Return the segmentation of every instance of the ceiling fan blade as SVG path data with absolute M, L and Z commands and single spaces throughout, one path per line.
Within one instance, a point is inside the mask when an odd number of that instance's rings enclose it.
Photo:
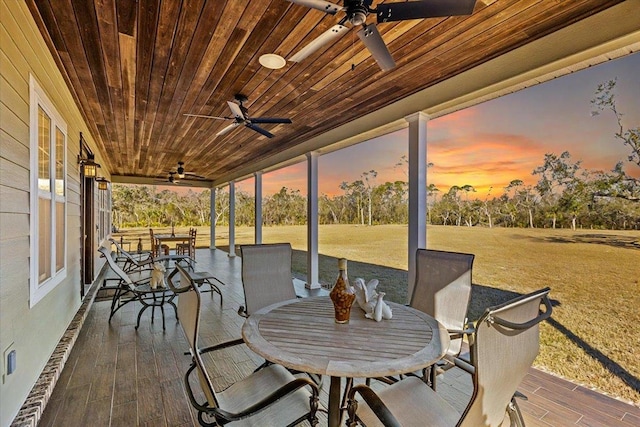
M 350 29 L 343 25 L 337 24 L 328 30 L 312 41 L 290 58 L 289 61 L 296 62 L 300 62 L 315 52 L 326 44 L 338 38 Z
M 383 71 L 387 71 L 395 67 L 395 62 L 374 23 L 363 27 L 357 34 L 378 64 Z
M 274 118 L 264 117 L 261 117 L 257 118 L 251 118 L 248 120 L 252 123 L 268 123 L 281 124 L 279 123 L 286 124 L 291 124 L 292 122 L 290 119 L 286 118 Z
M 292 3 L 297 4 L 322 11 L 329 14 L 334 15 L 339 11 L 344 9 L 344 7 L 335 4 L 327 1 L 321 0 L 287 0 Z
M 237 122 L 235 122 L 227 126 L 218 132 L 216 135 L 217 136 L 223 135 L 227 133 L 238 126 L 240 124 Z
M 206 177 L 195 174 L 197 173 L 189 172 L 185 172 L 185 175 L 189 175 L 187 176 L 192 177 L 198 179 L 206 179 Z M 189 179 L 188 177 L 187 179 Z
M 417 1 L 378 4 L 376 7 L 377 23 L 436 17 L 443 17 L 461 15 L 468 15 L 472 14 L 475 6 L 476 0 L 458 0 L 454 1 L 448 0 L 423 0 Z
M 230 101 L 227 101 L 227 103 L 234 116 L 235 117 L 244 120 L 246 119 L 240 106 L 234 102 Z
M 245 126 L 269 138 L 273 138 L 274 136 L 273 134 L 262 128 L 254 124 L 250 123 L 246 123 Z
M 193 117 L 205 118 L 221 120 L 228 120 L 231 118 L 225 117 L 210 116 L 206 115 L 192 114 L 185 113 L 182 115 L 186 116 Z

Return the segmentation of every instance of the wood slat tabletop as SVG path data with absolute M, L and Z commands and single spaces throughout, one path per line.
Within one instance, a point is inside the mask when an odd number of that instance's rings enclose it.
M 251 349 L 266 359 L 284 366 L 306 372 L 339 377 L 371 377 L 391 375 L 415 371 L 434 363 L 442 357 L 448 347 L 449 339 L 445 328 L 429 315 L 400 304 L 388 303 L 393 311 L 393 319 L 378 322 L 365 318 L 363 311 L 358 306 L 353 306 L 349 323 L 341 324 L 335 323 L 332 302 L 327 296 L 293 300 L 275 304 L 257 311 L 246 320 L 242 330 L 243 339 Z

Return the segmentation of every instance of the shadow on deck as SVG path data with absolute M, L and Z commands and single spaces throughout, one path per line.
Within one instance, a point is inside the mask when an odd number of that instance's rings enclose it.
M 95 301 L 88 312 L 84 324 L 40 420 L 40 426 L 189 426 L 197 425 L 197 416 L 190 406 L 183 386 L 183 376 L 190 363 L 190 357 L 184 354 L 187 345 L 172 309 L 166 310 L 166 330 L 163 331 L 159 312 L 152 320 L 150 310 L 144 314 L 139 330 L 134 330 L 139 307 L 129 303 L 108 323 L 110 301 Z M 640 409 L 532 368 L 519 389 L 530 399 L 520 403 L 528 426 L 566 426 L 573 425 L 640 426 Z M 205 346 L 240 337 L 240 330 L 244 320 L 235 312 L 244 301 L 240 275 L 241 257 L 230 257 L 222 250 L 198 249 L 196 271 L 210 271 L 227 285 L 220 287 L 224 297 L 224 306 L 220 307 L 218 294 L 203 295 L 201 345 Z M 263 361 L 245 346 L 225 350 L 214 363 L 210 358 L 208 365 L 216 388 L 223 388 L 250 373 Z M 438 392 L 462 412 L 472 391 L 471 377 L 455 369 L 449 371 L 439 382 Z M 326 405 L 328 388 L 326 384 L 320 398 Z M 324 418 L 319 425 L 327 425 Z

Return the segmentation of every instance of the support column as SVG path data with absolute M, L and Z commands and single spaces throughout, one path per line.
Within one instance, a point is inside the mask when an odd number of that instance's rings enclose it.
M 316 152 L 306 153 L 307 159 L 307 248 L 307 282 L 305 286 L 308 289 L 318 289 L 321 287 L 319 283 L 318 250 L 318 156 Z
M 228 257 L 235 257 L 235 194 L 235 182 L 230 180 L 229 185 L 229 246 L 229 250 Z
M 408 149 L 409 169 L 408 176 L 409 180 L 408 233 L 408 298 L 410 299 L 413 292 L 416 271 L 415 264 L 415 256 L 417 248 L 426 248 L 426 173 L 427 169 L 426 158 L 427 124 L 429 117 L 421 111 L 404 118 L 408 123 Z
M 216 188 L 211 188 L 210 199 L 210 249 L 216 249 L 215 243 L 216 235 L 216 212 L 215 208 L 216 204 L 215 205 L 216 197 Z
M 254 227 L 255 231 L 255 244 L 262 244 L 262 178 L 262 171 L 254 173 L 255 194 L 255 198 L 254 202 L 255 208 L 255 223 Z

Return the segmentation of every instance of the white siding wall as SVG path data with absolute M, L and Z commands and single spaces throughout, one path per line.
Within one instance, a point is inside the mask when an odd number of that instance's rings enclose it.
M 80 197 L 79 172 L 76 158 L 79 151 L 79 133 L 83 132 L 86 140 L 93 146 L 88 129 L 61 75 L 24 2 L 15 0 L 0 0 L 0 282 L 0 358 L 11 345 L 17 354 L 17 369 L 14 374 L 4 377 L 0 386 L 0 427 L 10 424 L 42 370 L 57 343 L 80 305 Z M 29 74 L 34 76 L 67 124 L 67 278 L 30 309 L 29 304 L 29 201 L 30 181 L 29 160 L 30 156 L 29 129 Z M 3 375 L 5 361 L 0 362 Z M 96 160 L 100 163 L 100 155 L 96 152 Z

